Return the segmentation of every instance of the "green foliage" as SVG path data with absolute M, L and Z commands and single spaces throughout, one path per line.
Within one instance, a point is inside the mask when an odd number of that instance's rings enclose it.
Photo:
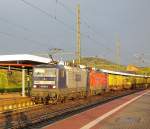
M 81 64 L 92 67 L 103 69 L 113 70 L 118 71 L 126 71 L 126 66 L 120 65 L 118 65 L 112 62 L 105 59 L 94 57 L 85 57 L 81 59 Z
M 22 88 L 21 87 L 15 88 L 17 87 L 12 87 L 10 88 L 0 88 L 0 93 L 4 93 L 13 92 L 21 92 L 22 90 Z
M 4 88 L 8 86 L 8 81 L 6 73 L 2 72 L 0 72 L 0 88 Z
M 93 67 L 100 69 L 104 69 L 117 71 L 121 71 L 128 72 L 126 71 L 127 67 L 123 65 L 119 65 L 105 59 L 94 57 L 85 57 L 81 59 L 81 64 L 88 66 Z M 140 74 L 150 75 L 150 67 L 142 67 L 144 68 L 139 68 L 139 71 L 135 73 Z
M 150 77 L 150 67 L 143 67 L 142 69 L 141 67 L 138 73 L 141 74 L 149 75 Z
M 1 93 L 6 92 L 16 92 L 21 91 L 21 78 L 22 80 L 21 75 L 21 71 L 14 71 L 16 70 L 9 71 L 6 69 L 0 69 L 0 91 Z

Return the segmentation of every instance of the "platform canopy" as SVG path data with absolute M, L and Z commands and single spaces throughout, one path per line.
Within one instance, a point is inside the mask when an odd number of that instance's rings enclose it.
M 15 54 L 13 55 L 0 55 L 0 65 L 10 65 L 10 66 L 14 65 L 18 66 L 22 64 L 23 65 L 24 63 L 24 65 L 26 64 L 31 65 L 44 64 L 48 64 L 51 60 L 49 58 L 37 56 L 28 54 Z
M 11 67 L 15 68 L 18 67 L 16 68 L 22 69 L 22 95 L 24 98 L 25 94 L 25 88 L 26 72 L 29 76 L 29 69 L 33 69 L 31 68 L 35 65 L 42 64 L 48 64 L 51 60 L 48 58 L 38 56 L 27 54 L 16 54 L 14 55 L 0 55 L 0 67 L 8 67 L 9 70 L 13 68 Z M 29 83 L 28 84 L 28 90 L 29 88 Z M 28 81 L 29 82 L 29 78 Z

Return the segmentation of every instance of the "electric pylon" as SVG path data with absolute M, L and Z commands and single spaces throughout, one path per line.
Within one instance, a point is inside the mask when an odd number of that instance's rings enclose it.
M 76 39 L 77 37 L 76 41 L 77 42 L 76 46 L 77 44 L 76 49 L 76 59 L 78 66 L 80 64 L 81 56 L 81 41 L 80 28 L 80 6 L 78 3 L 76 11 L 77 17 L 77 23 L 76 28 L 77 26 L 76 31 L 77 35 Z

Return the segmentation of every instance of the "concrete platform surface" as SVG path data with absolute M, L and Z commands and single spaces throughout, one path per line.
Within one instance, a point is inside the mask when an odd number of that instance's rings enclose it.
M 3 93 L 5 94 L 0 94 L 0 101 L 2 99 L 6 99 L 17 98 L 22 97 L 20 93 Z
M 44 129 L 150 129 L 150 90 L 146 90 L 130 95 L 126 96 L 102 105 L 96 107 L 66 119 L 57 122 L 48 126 L 44 127 Z

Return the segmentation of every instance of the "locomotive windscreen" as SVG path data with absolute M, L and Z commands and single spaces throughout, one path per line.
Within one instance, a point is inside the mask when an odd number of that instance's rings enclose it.
M 55 84 L 56 86 L 56 68 L 34 68 L 33 77 L 34 82 L 34 86 L 32 87 L 37 88 L 56 88 Z
M 34 71 L 34 76 L 39 77 L 56 77 L 56 69 L 54 68 L 35 68 Z

